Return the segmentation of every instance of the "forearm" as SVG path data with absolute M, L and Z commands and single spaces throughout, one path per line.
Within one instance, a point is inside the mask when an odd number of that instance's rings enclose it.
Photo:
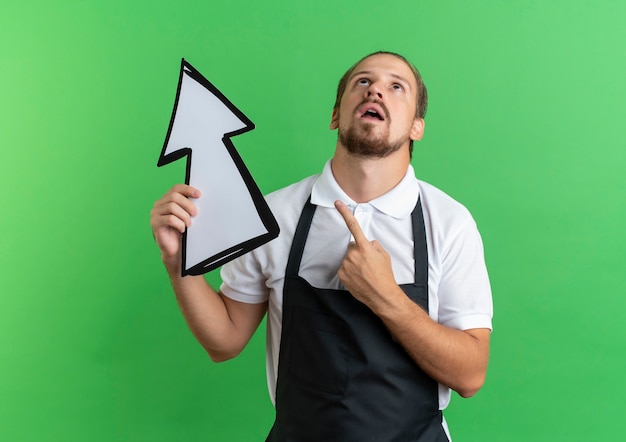
M 219 362 L 232 358 L 238 355 L 247 343 L 254 331 L 244 326 L 238 327 L 231 316 L 225 298 L 208 284 L 203 276 L 181 276 L 179 259 L 173 260 L 164 260 L 179 307 L 191 331 L 197 340 L 205 349 L 213 361 Z
M 411 300 L 401 290 L 375 307 L 375 313 L 379 315 L 390 331 L 419 366 L 434 379 L 458 392 L 463 397 L 473 396 L 482 386 L 486 375 L 488 359 L 490 329 L 477 329 L 464 331 L 450 328 L 433 321 L 425 311 Z

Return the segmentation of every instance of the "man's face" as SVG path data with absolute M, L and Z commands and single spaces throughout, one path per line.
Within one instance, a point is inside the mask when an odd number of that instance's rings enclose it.
M 416 118 L 417 98 L 417 84 L 411 68 L 402 60 L 390 54 L 378 54 L 367 58 L 358 64 L 349 78 L 338 109 L 333 110 L 330 129 L 338 129 L 339 142 L 351 153 L 368 157 L 384 157 L 406 146 L 408 152 L 409 141 L 422 139 L 424 125 L 423 119 Z

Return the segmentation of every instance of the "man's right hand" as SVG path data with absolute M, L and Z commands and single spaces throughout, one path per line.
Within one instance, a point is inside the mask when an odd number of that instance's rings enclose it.
M 200 190 L 187 185 L 179 184 L 173 187 L 158 200 L 151 211 L 151 225 L 156 242 L 161 251 L 161 256 L 170 277 L 177 301 L 188 325 L 196 338 L 214 361 L 223 361 L 234 357 L 240 353 L 256 330 L 267 310 L 267 302 L 254 304 L 235 301 L 215 291 L 207 282 L 203 276 L 181 276 L 180 267 L 181 263 L 182 235 L 191 224 L 192 217 L 198 214 L 198 210 L 192 199 L 200 198 Z
M 200 191 L 197 189 L 185 184 L 177 184 L 164 194 L 162 198 L 156 201 L 151 212 L 151 225 L 154 237 L 161 252 L 164 263 L 174 263 L 179 260 L 180 250 L 181 252 L 182 235 L 187 227 L 191 226 L 191 218 L 199 213 L 197 207 L 189 198 L 200 198 Z

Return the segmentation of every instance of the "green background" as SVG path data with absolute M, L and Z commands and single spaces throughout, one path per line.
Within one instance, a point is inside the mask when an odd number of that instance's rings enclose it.
M 624 435 L 626 349 L 622 315 L 624 310 L 625 142 L 626 3 L 620 0 L 452 1 L 224 1 L 4 1 L 0 9 L 0 178 L 2 209 L 0 220 L 0 439 L 8 441 L 263 441 L 274 414 L 265 385 L 263 327 L 239 359 L 213 365 L 188 331 L 175 302 L 148 226 L 152 203 L 174 183 L 184 180 L 184 160 L 160 169 L 156 166 L 171 115 L 181 57 L 185 57 L 255 122 L 257 129 L 233 140 L 264 194 L 319 171 L 333 152 L 336 134 L 328 129 L 337 80 L 350 64 L 368 52 L 383 49 L 401 52 L 418 65 L 429 89 L 430 103 L 424 140 L 417 144 L 413 162 L 418 175 L 464 203 L 474 214 L 484 239 L 495 304 L 491 360 L 486 386 L 471 400 L 455 396 L 446 414 L 455 441 L 579 441 L 618 440 Z

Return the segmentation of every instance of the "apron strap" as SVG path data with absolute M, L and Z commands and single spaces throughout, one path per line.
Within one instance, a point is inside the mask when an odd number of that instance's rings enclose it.
M 304 247 L 310 228 L 317 205 L 311 204 L 311 197 L 309 196 L 303 208 L 294 236 L 293 243 L 291 248 L 285 273 L 285 277 L 295 277 L 298 275 L 301 261 L 303 255 Z
M 428 281 L 428 252 L 426 238 L 425 226 L 421 201 L 421 197 L 419 197 L 416 205 L 412 213 L 414 249 L 415 279 L 415 284 L 427 287 Z M 428 308 L 428 304 L 424 307 Z

